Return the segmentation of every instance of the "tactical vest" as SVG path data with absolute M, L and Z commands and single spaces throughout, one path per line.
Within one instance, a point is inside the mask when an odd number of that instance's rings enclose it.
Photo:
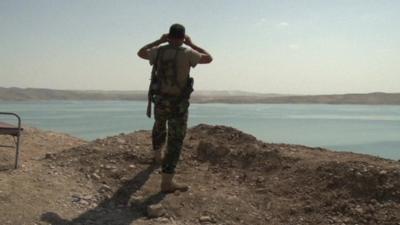
M 152 76 L 151 87 L 153 94 L 163 97 L 170 97 L 184 99 L 188 99 L 190 95 L 193 90 L 193 80 L 188 74 L 183 81 L 178 79 L 178 59 L 180 54 L 184 54 L 184 47 L 176 47 L 167 45 L 165 46 L 161 46 L 157 51 L 157 53 L 153 67 Z M 173 57 L 165 58 L 165 52 L 170 51 L 174 52 Z M 183 55 L 180 56 L 183 57 Z

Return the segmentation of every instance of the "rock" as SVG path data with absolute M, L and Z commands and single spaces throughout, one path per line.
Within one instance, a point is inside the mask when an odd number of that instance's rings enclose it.
M 84 205 L 89 205 L 89 202 L 83 199 L 82 198 L 79 202 L 79 204 Z
M 263 183 L 265 180 L 265 178 L 261 176 L 258 176 L 256 179 L 256 183 Z
M 92 200 L 93 198 L 93 196 L 91 195 L 86 195 L 82 197 L 82 199 L 87 200 Z
M 102 150 L 102 147 L 100 146 L 93 146 L 92 149 L 94 151 L 98 151 Z
M 121 138 L 117 138 L 116 142 L 119 144 L 124 144 L 127 142 L 125 140 Z
M 97 173 L 93 173 L 92 176 L 93 179 L 100 180 L 101 178 Z
M 202 223 L 214 223 L 215 221 L 209 216 L 202 216 L 199 218 L 199 222 Z
M 157 204 L 153 205 L 149 205 L 147 208 L 147 216 L 150 218 L 155 218 L 163 216 L 165 213 L 165 211 L 161 204 Z
M 369 204 L 368 207 L 371 212 L 374 212 L 375 210 L 375 208 L 373 204 Z
M 342 221 L 339 217 L 333 216 L 335 217 L 332 217 L 333 222 L 340 224 Z
M 361 214 L 365 214 L 363 213 L 365 212 L 363 208 L 360 207 L 362 206 L 357 205 L 355 209 L 354 209 L 357 213 Z
M 105 184 L 104 184 L 100 187 L 99 192 L 101 192 L 102 193 L 112 191 L 111 187 Z
M 125 176 L 121 178 L 120 181 L 122 182 L 126 182 L 130 180 L 129 177 L 125 177 Z
M 267 188 L 257 188 L 256 190 L 255 188 L 255 193 L 260 194 L 265 194 L 269 192 L 269 189 Z
M 387 173 L 387 171 L 386 170 L 382 170 L 378 173 L 381 175 L 386 175 Z
M 52 160 L 56 159 L 56 157 L 54 153 L 46 153 L 45 155 L 45 159 L 54 159 Z
M 170 222 L 168 218 L 162 217 L 161 218 L 157 218 L 156 221 L 163 224 L 168 224 L 166 223 L 171 224 L 168 222 Z
M 116 167 L 112 165 L 106 165 L 105 168 L 106 169 L 110 170 L 115 169 L 116 169 Z
M 133 207 L 131 206 L 141 205 L 143 202 L 144 201 L 144 197 L 142 196 L 133 196 L 129 199 L 128 203 L 128 207 L 129 206 Z
M 72 198 L 72 202 L 79 202 L 81 199 L 82 198 L 78 195 L 75 194 L 71 196 Z

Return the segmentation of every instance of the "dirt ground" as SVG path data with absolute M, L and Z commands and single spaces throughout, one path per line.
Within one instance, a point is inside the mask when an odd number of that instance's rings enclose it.
M 12 171 L 14 153 L 10 150 L 0 150 L 0 224 L 25 225 L 59 225 L 105 225 L 206 224 L 287 225 L 316 224 L 359 225 L 363 224 L 380 225 L 400 225 L 400 162 L 357 154 L 331 151 L 324 149 L 295 145 L 264 143 L 252 136 L 230 127 L 206 125 L 202 124 L 190 129 L 185 140 L 181 160 L 178 166 L 176 180 L 190 184 L 190 191 L 165 195 L 159 192 L 160 168 L 152 163 L 150 131 L 140 131 L 88 142 L 66 135 L 26 127 L 23 137 L 21 168 Z M 1 136 L 0 143 L 12 140 Z

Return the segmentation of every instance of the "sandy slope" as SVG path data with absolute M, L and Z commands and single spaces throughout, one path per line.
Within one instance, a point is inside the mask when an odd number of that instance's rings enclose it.
M 232 128 L 220 126 L 199 125 L 190 130 L 185 141 L 182 160 L 179 165 L 177 179 L 191 184 L 190 192 L 165 195 L 158 192 L 160 176 L 158 167 L 151 163 L 150 144 L 150 132 L 144 131 L 119 135 L 87 143 L 78 139 L 65 135 L 31 129 L 24 135 L 23 167 L 16 171 L 6 170 L 7 165 L 12 166 L 12 160 L 2 153 L 1 162 L 4 168 L 0 173 L 0 224 L 118 224 L 122 225 L 137 224 L 317 224 L 400 224 L 400 163 L 357 154 L 333 152 L 326 150 L 293 145 L 263 143 L 252 136 Z M 147 208 L 159 205 L 162 215 L 155 218 L 149 218 Z

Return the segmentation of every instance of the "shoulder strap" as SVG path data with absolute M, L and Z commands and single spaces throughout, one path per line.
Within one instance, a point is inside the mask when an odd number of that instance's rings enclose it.
M 153 64 L 152 72 L 156 72 L 157 70 L 160 58 L 162 59 L 165 51 L 168 47 L 168 45 L 164 45 L 166 46 L 161 46 L 157 49 L 156 56 L 155 60 Z
M 158 63 L 160 54 L 160 49 L 163 47 L 160 47 L 157 49 L 155 61 L 153 62 L 152 73 L 152 78 L 153 80 L 158 67 Z
M 160 46 L 157 50 L 156 56 L 154 64 L 157 68 L 159 61 L 159 59 L 163 57 L 164 53 L 168 46 Z

